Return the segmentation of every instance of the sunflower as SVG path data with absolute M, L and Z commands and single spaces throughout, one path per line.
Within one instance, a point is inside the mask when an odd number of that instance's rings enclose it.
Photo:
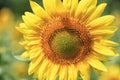
M 108 72 L 102 72 L 101 76 L 100 76 L 99 80 L 120 80 L 120 66 L 116 65 L 110 65 L 112 66 L 107 66 L 108 70 Z
M 42 0 L 44 8 L 40 7 L 37 3 L 31 0 L 30 0 L 30 4 L 33 11 L 33 13 L 27 12 L 22 17 L 24 22 L 19 25 L 21 26 L 17 28 L 22 34 L 23 32 L 24 41 L 20 42 L 25 48 L 26 50 L 22 55 L 22 57 L 27 58 L 31 60 L 28 71 L 29 75 L 34 74 L 34 76 L 38 78 L 40 80 L 55 80 L 59 78 L 59 80 L 77 80 L 79 75 L 80 76 L 81 76 L 83 80 L 89 80 L 90 76 L 90 67 L 92 67 L 99 70 L 106 71 L 107 71 L 106 67 L 103 65 L 101 61 L 107 61 L 106 55 L 107 56 L 115 56 L 116 52 L 113 46 L 117 46 L 118 44 L 114 42 L 109 40 L 109 39 L 114 33 L 117 29 L 113 24 L 112 24 L 114 20 L 114 16 L 110 15 L 108 15 L 100 17 L 106 6 L 106 3 L 103 3 L 97 6 L 97 0 L 80 0 L 82 1 L 76 0 Z

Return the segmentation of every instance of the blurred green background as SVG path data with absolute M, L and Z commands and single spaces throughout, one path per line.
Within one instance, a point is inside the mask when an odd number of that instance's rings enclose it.
M 29 0 L 0 0 L 0 80 L 37 80 L 32 77 L 32 74 L 30 77 L 27 73 L 29 60 L 22 59 L 19 57 L 20 55 L 24 50 L 24 49 L 20 44 L 19 46 L 19 41 L 22 40 L 22 35 L 14 28 L 20 25 L 18 24 L 23 21 L 22 20 L 21 16 L 24 14 L 25 11 L 33 12 L 32 11 L 30 7 Z M 120 4 L 120 0 L 98 0 L 98 4 L 103 3 L 101 2 L 106 2 L 108 5 L 103 14 L 103 15 L 110 14 L 114 15 L 116 17 L 115 24 L 116 26 L 120 28 Z M 120 56 L 116 57 L 114 57 L 110 58 L 111 61 L 109 62 L 104 63 L 109 66 L 112 65 L 117 65 L 119 69 L 120 70 Z M 99 80 L 101 74 L 96 74 L 96 70 L 92 70 L 91 73 L 91 80 Z M 111 39 L 112 40 L 117 42 L 120 43 L 120 29 L 119 29 Z M 34 0 L 38 3 L 42 6 L 42 0 Z M 120 46 L 117 46 L 117 52 L 120 53 Z M 119 77 L 120 75 L 120 71 L 119 72 Z

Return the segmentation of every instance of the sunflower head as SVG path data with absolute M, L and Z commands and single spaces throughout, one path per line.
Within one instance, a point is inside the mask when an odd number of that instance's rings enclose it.
M 55 80 L 58 76 L 60 80 L 77 80 L 79 75 L 84 79 L 82 80 L 89 80 L 89 76 L 90 66 L 91 66 L 96 69 L 100 70 L 105 71 L 107 70 L 105 66 L 100 62 L 103 61 L 107 61 L 106 55 L 107 56 L 115 56 L 116 54 L 115 49 L 112 47 L 118 45 L 118 44 L 114 42 L 109 40 L 109 39 L 114 33 L 117 29 L 117 28 L 112 25 L 112 24 L 114 20 L 114 16 L 110 15 L 108 15 L 100 17 L 106 6 L 106 3 L 103 3 L 97 6 L 97 0 L 47 0 L 43 0 L 43 4 L 44 8 L 40 7 L 37 3 L 31 0 L 30 0 L 30 4 L 32 9 L 34 13 L 26 12 L 25 11 L 25 15 L 22 16 L 24 23 L 20 23 L 20 27 L 16 28 L 24 35 L 24 41 L 20 43 L 25 47 L 26 51 L 22 54 L 22 57 L 26 58 L 30 58 L 31 60 L 28 72 L 29 74 L 33 74 L 40 80 L 45 80 L 43 79 L 51 80 Z

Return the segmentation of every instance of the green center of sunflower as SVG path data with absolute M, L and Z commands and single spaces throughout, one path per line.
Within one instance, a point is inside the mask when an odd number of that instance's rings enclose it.
M 63 28 L 63 29 L 58 30 L 53 33 L 51 39 L 50 37 L 51 41 L 50 39 L 50 45 L 52 50 L 55 54 L 59 55 L 64 58 L 69 58 L 73 57 L 80 52 L 80 47 L 82 46 L 82 42 L 79 36 L 79 34 L 76 30 L 72 29 Z

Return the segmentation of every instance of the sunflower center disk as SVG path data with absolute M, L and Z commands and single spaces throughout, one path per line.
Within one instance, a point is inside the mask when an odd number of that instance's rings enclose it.
M 56 54 L 64 58 L 68 58 L 75 57 L 80 51 L 80 47 L 82 46 L 82 42 L 79 36 L 79 33 L 76 31 L 72 29 L 61 29 L 56 31 L 55 31 L 52 36 L 50 41 L 52 41 L 50 43 L 52 51 Z

